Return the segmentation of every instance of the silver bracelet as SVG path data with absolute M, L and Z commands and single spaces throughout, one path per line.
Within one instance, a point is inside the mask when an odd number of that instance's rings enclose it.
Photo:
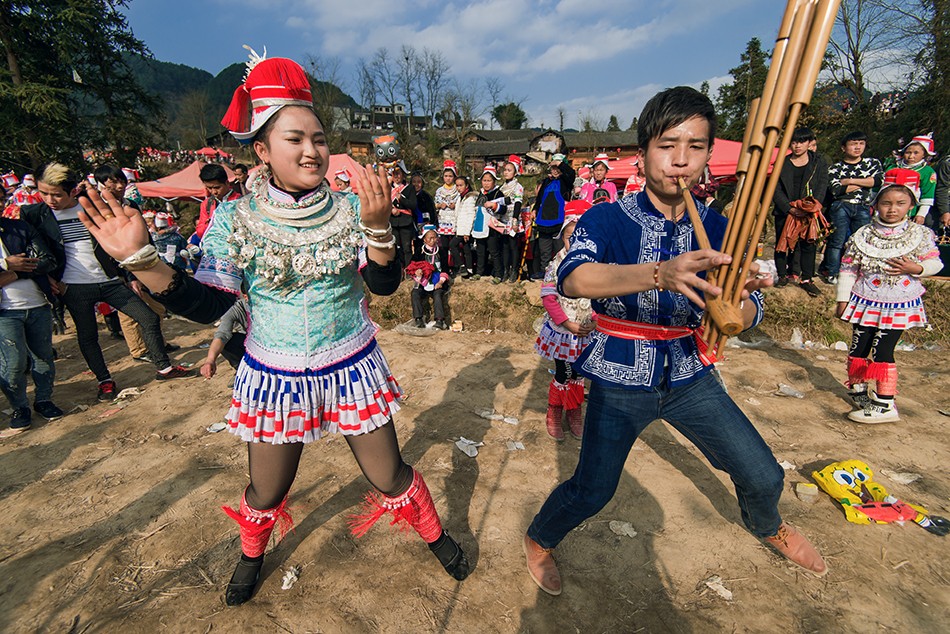
M 358 226 L 360 231 L 365 235 L 371 238 L 384 238 L 393 230 L 390 224 L 384 229 L 373 229 L 365 225 L 361 221 Z
M 364 235 L 364 240 L 367 245 L 381 250 L 385 250 L 393 248 L 396 246 L 396 240 L 394 236 L 390 234 L 389 240 L 385 242 L 377 241 L 369 237 Z
M 118 263 L 121 268 L 130 271 L 137 271 L 149 269 L 155 266 L 161 261 L 156 247 L 152 244 L 148 244 L 140 249 L 132 255 Z

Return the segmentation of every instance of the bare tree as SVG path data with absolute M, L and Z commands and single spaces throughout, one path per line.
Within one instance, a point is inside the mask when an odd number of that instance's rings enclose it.
M 917 51 L 908 49 L 909 41 L 904 32 L 913 20 L 906 9 L 902 10 L 897 7 L 898 3 L 888 0 L 843 0 L 837 19 L 836 28 L 829 44 L 828 69 L 835 83 L 851 92 L 851 99 L 858 109 L 866 113 L 870 110 L 869 92 L 890 87 L 880 84 L 880 73 L 900 60 L 910 61 Z
M 458 163 L 462 166 L 465 162 L 465 148 L 468 135 L 481 121 L 486 111 L 486 105 L 483 100 L 484 88 L 479 80 L 474 79 L 464 84 L 456 80 L 446 92 L 444 97 L 441 117 L 443 127 L 448 128 L 453 131 L 458 148 Z
M 485 90 L 489 98 L 489 111 L 493 112 L 499 103 L 501 94 L 503 90 L 502 81 L 496 77 L 490 77 L 484 80 Z M 493 115 L 489 120 L 490 123 L 496 121 Z
M 422 76 L 422 69 L 421 60 L 414 47 L 410 45 L 402 45 L 399 57 L 397 61 L 399 86 L 407 105 L 410 119 L 409 129 L 411 130 L 411 119 L 415 113 L 415 105 L 419 89 L 419 83 Z
M 559 130 L 563 133 L 565 125 L 566 112 L 565 108 L 559 107 L 557 111 L 558 118 L 559 124 Z
M 392 109 L 398 102 L 399 92 L 398 69 L 388 50 L 381 46 L 375 52 L 369 66 L 373 81 L 378 93 Z
M 431 125 L 434 121 L 438 110 L 444 99 L 444 93 L 447 87 L 449 66 L 441 52 L 424 48 L 421 57 L 421 76 L 422 97 L 425 114 L 429 119 Z
M 312 78 L 311 86 L 314 108 L 324 127 L 332 150 L 337 152 L 340 148 L 334 143 L 340 139 L 339 128 L 349 128 L 350 120 L 345 120 L 339 108 L 346 104 L 341 103 L 344 95 L 342 88 L 342 61 L 339 57 L 331 56 L 321 57 L 309 53 L 306 57 L 306 69 Z
M 207 117 L 210 107 L 210 102 L 207 92 L 202 90 L 190 92 L 183 96 L 180 103 L 180 108 L 176 122 L 183 142 L 189 147 L 199 147 L 204 145 L 208 136 Z
M 371 119 L 371 127 L 375 126 L 375 112 L 373 107 L 377 100 L 379 91 L 375 81 L 371 66 L 367 63 L 365 59 L 361 58 L 357 62 L 356 77 L 356 88 L 362 107 L 369 110 Z

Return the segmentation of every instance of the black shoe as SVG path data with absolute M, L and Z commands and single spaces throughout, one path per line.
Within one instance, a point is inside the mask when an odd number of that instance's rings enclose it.
M 821 296 L 821 292 L 815 284 L 810 280 L 804 281 L 799 284 L 800 288 L 806 292 L 810 297 L 817 297 Z
M 107 380 L 99 383 L 98 390 L 97 399 L 102 402 L 115 400 L 117 393 L 117 386 L 114 380 Z
M 518 272 L 513 270 L 510 274 L 507 280 L 511 283 L 517 283 L 519 280 L 519 276 Z
M 531 275 L 529 279 L 533 281 L 542 281 L 544 278 L 544 274 L 543 272 L 539 272 L 532 275 Z
M 819 274 L 819 278 L 820 278 L 822 282 L 828 285 L 836 285 L 837 281 L 837 276 L 830 275 L 824 274 Z
M 134 356 L 133 359 L 140 362 L 145 363 L 152 363 L 152 359 L 146 354 L 144 354 L 140 356 Z
M 9 427 L 12 429 L 25 429 L 31 427 L 32 417 L 32 413 L 28 407 L 18 408 L 14 410 L 9 423 Z
M 473 272 L 469 271 L 470 270 L 465 270 L 461 275 L 462 279 L 469 279 L 474 275 Z
M 242 555 L 226 588 L 225 600 L 227 605 L 236 606 L 247 602 L 252 597 L 260 579 L 260 574 L 264 559 L 263 555 L 257 558 L 251 559 Z
M 414 323 L 415 327 L 421 329 L 426 327 L 426 325 L 422 318 L 415 318 Z
M 156 372 L 156 380 L 168 380 L 178 378 L 184 378 L 193 376 L 193 370 L 178 365 L 174 365 L 166 372 Z
M 58 420 L 64 416 L 64 412 L 51 401 L 38 401 L 34 403 L 33 409 L 39 414 L 49 421 Z
M 782 276 L 778 278 L 775 284 L 775 287 L 780 288 L 788 286 L 789 282 L 788 276 Z
M 165 352 L 174 352 L 180 350 L 180 346 L 172 343 L 166 343 L 165 346 Z
M 458 581 L 464 580 L 470 573 L 469 563 L 464 552 L 459 545 L 447 532 L 443 531 L 441 537 L 435 542 L 428 545 L 430 549 L 438 559 L 448 574 Z
M 435 323 L 435 328 L 439 329 L 440 330 L 447 330 L 448 328 L 444 320 L 440 319 L 438 319 Z

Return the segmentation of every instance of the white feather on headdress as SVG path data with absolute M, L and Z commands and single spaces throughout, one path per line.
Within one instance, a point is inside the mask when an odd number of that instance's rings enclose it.
M 245 83 L 250 73 L 256 66 L 258 64 L 266 58 L 267 50 L 265 45 L 263 49 L 263 54 L 261 55 L 248 45 L 244 43 L 243 48 L 249 51 L 249 60 L 246 64 L 246 70 L 244 76 Z

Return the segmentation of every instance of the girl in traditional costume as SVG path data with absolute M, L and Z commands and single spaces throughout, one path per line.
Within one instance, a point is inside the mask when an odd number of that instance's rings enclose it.
M 360 169 L 355 175 L 360 197 L 332 192 L 325 179 L 330 159 L 323 127 L 313 110 L 308 77 L 300 66 L 289 59 L 262 59 L 253 54 L 248 75 L 236 92 L 222 124 L 240 141 L 252 143 L 263 164 L 245 197 L 219 206 L 203 240 L 204 257 L 194 279 L 160 261 L 141 215 L 107 195 L 84 200 L 83 222 L 100 243 L 176 314 L 207 324 L 221 317 L 246 285 L 250 316 L 245 355 L 237 372 L 228 420 L 229 430 L 248 443 L 250 481 L 237 510 L 224 509 L 239 525 L 243 552 L 225 593 L 228 606 L 247 602 L 257 586 L 269 537 L 279 522 L 282 535 L 291 523 L 285 506 L 304 445 L 332 432 L 342 434 L 375 492 L 367 496 L 367 512 L 352 522 L 355 535 L 361 535 L 386 512 L 414 527 L 452 577 L 462 580 L 470 570 L 462 549 L 444 530 L 423 477 L 402 460 L 392 419 L 402 392 L 374 338 L 378 327 L 369 319 L 362 284 L 379 294 L 392 294 L 401 278 L 390 221 L 393 200 L 384 170 Z
M 572 365 L 589 342 L 588 336 L 594 327 L 593 316 L 590 300 L 585 298 L 572 299 L 560 295 L 557 290 L 557 270 L 566 255 L 577 220 L 591 205 L 584 200 L 567 202 L 561 235 L 564 245 L 548 266 L 541 287 L 541 298 L 547 314 L 535 344 L 535 350 L 542 357 L 555 362 L 555 375 L 549 386 L 546 425 L 548 433 L 559 442 L 564 440 L 562 417 L 566 414 L 571 434 L 578 439 L 582 438 L 583 420 L 581 406 L 584 401 L 584 379 L 577 375 Z
M 837 315 L 854 326 L 847 366 L 849 393 L 857 408 L 847 415 L 850 420 L 862 423 L 884 423 L 899 421 L 895 400 L 898 376 L 893 352 L 904 330 L 927 325 L 922 297 L 926 291 L 919 278 L 940 272 L 942 265 L 933 232 L 908 218 L 909 213 L 920 200 L 920 175 L 914 170 L 897 168 L 886 172 L 883 185 L 872 204 L 874 212 L 871 224 L 863 226 L 847 241 L 837 284 Z M 869 380 L 876 380 L 876 391 L 868 392 Z

